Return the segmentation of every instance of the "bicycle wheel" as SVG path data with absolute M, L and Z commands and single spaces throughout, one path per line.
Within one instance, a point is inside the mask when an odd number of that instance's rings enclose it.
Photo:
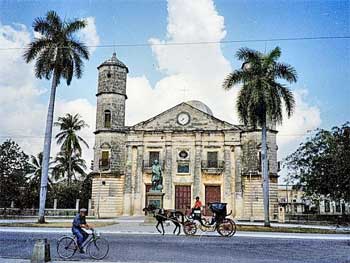
M 57 243 L 57 252 L 60 257 L 64 259 L 68 259 L 72 257 L 75 253 L 77 249 L 77 245 L 74 239 L 74 238 L 66 236 L 60 238 Z
M 185 234 L 188 235 L 192 236 L 196 234 L 197 229 L 197 225 L 193 222 L 188 221 L 184 223 L 183 228 Z
M 230 219 L 226 219 L 219 223 L 219 225 L 217 227 L 217 231 L 220 235 L 225 237 L 229 237 L 233 235 L 235 231 L 235 225 Z
M 87 249 L 90 256 L 91 257 L 95 259 L 100 260 L 106 257 L 109 251 L 109 244 L 107 240 L 103 238 L 98 237 L 96 238 L 91 240 L 88 245 Z

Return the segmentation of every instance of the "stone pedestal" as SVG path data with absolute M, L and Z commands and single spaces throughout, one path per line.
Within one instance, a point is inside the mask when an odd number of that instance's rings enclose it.
M 158 191 L 154 191 L 150 190 L 152 191 L 146 193 L 146 206 L 148 206 L 151 204 L 155 205 L 158 208 L 163 208 L 163 201 L 165 193 L 163 193 Z M 152 214 L 149 213 L 145 218 L 144 222 L 147 223 L 151 223 L 155 222 L 155 219 Z

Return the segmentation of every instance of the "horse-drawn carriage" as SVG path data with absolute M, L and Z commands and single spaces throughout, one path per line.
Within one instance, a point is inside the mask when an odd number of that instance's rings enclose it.
M 225 237 L 229 237 L 233 236 L 236 232 L 236 225 L 234 221 L 228 217 L 231 213 L 227 214 L 227 203 L 222 203 L 216 202 L 214 203 L 209 203 L 208 206 L 210 210 L 213 214 L 212 218 L 208 220 L 204 217 L 202 217 L 200 210 L 193 210 L 191 216 L 185 216 L 182 212 L 174 210 L 170 210 L 158 209 L 154 206 L 150 205 L 143 210 L 153 214 L 157 221 L 156 229 L 162 234 L 164 235 L 165 231 L 164 230 L 163 222 L 170 221 L 174 223 L 175 227 L 173 233 L 179 235 L 180 233 L 180 226 L 183 225 L 184 234 L 192 236 L 196 234 L 198 228 L 204 232 L 212 232 L 217 231 L 220 235 Z M 161 225 L 161 229 L 157 228 Z
M 212 218 L 208 220 L 204 217 L 202 217 L 200 210 L 193 210 L 192 215 L 187 218 L 183 225 L 183 230 L 186 235 L 195 235 L 198 228 L 204 232 L 212 232 L 217 231 L 220 235 L 225 237 L 229 237 L 233 236 L 236 232 L 236 225 L 234 221 L 227 217 L 233 212 L 227 213 L 227 203 L 214 202 L 216 203 L 209 203 L 208 206 L 210 210 L 213 214 Z

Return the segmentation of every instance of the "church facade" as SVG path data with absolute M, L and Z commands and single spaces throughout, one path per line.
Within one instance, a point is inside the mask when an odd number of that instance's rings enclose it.
M 210 108 L 203 103 L 195 100 L 184 102 L 174 106 L 156 116 L 131 126 L 125 126 L 125 106 L 127 98 L 126 82 L 129 68 L 114 55 L 98 67 L 98 80 L 97 103 L 92 192 L 92 206 L 93 214 L 102 217 L 115 217 L 121 215 L 141 215 L 146 203 L 146 194 L 151 186 L 151 167 L 154 160 L 159 160 L 163 173 L 164 208 L 184 209 L 193 205 L 195 197 L 199 196 L 203 203 L 218 201 L 227 203 L 235 218 L 244 219 L 263 220 L 262 176 L 260 167 L 261 131 L 250 129 L 242 125 L 235 125 L 216 118 Z M 276 130 L 268 129 L 268 158 L 270 178 L 270 215 L 272 220 L 276 220 L 278 215 L 278 201 L 277 178 L 278 168 L 277 159 Z

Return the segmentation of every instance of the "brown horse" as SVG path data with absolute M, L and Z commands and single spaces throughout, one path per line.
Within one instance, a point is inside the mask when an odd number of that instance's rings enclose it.
M 183 226 L 184 220 L 184 215 L 182 212 L 175 210 L 168 210 L 157 208 L 154 204 L 150 204 L 142 210 L 146 212 L 153 214 L 157 221 L 157 223 L 156 227 L 157 231 L 163 235 L 165 234 L 164 226 L 163 222 L 170 221 L 174 223 L 175 227 L 173 234 L 179 235 L 181 231 L 181 223 Z M 160 224 L 162 231 L 158 228 Z

